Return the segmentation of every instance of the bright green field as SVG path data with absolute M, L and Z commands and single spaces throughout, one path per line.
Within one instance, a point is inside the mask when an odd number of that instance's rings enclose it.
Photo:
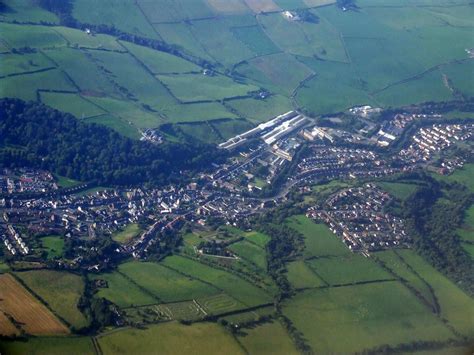
M 43 247 L 47 252 L 47 259 L 51 259 L 55 257 L 61 257 L 63 253 L 64 247 L 64 240 L 61 236 L 53 235 L 49 235 L 51 236 L 46 236 L 41 238 L 41 243 Z
M 211 284 L 236 298 L 236 299 L 249 306 L 253 306 L 269 302 L 271 299 L 269 295 L 259 288 L 240 278 L 234 275 L 218 269 L 213 268 L 195 261 L 179 256 L 173 256 L 166 258 L 162 263 L 167 266 L 197 279 Z
M 78 302 L 84 291 L 84 283 L 81 277 L 71 273 L 48 270 L 39 270 L 35 271 L 29 271 L 16 273 L 16 275 L 27 284 L 30 289 L 31 289 L 48 304 L 50 308 L 74 327 L 78 329 L 87 326 L 88 322 L 84 315 L 79 310 L 77 307 Z
M 349 249 L 338 239 L 336 235 L 332 233 L 326 225 L 322 224 L 316 224 L 308 218 L 302 215 L 289 218 L 287 221 L 288 226 L 303 234 L 306 247 L 304 251 L 304 256 L 338 256 L 349 255 L 350 253 Z
M 218 325 L 213 323 L 198 323 L 188 326 L 173 322 L 157 325 L 153 325 L 143 330 L 135 329 L 126 329 L 119 332 L 115 332 L 102 336 L 98 338 L 99 343 L 102 350 L 105 355 L 132 354 L 149 354 L 153 353 L 160 354 L 173 354 L 180 353 L 185 354 L 189 353 L 198 354 L 222 354 L 223 348 L 227 354 L 244 354 L 243 350 L 239 347 L 238 343 L 222 328 Z
M 141 231 L 141 230 L 140 226 L 136 223 L 132 223 L 128 225 L 123 229 L 123 230 L 113 235 L 112 238 L 115 241 L 122 244 L 126 244 L 127 243 L 137 236 Z
M 300 353 L 296 349 L 282 325 L 276 321 L 270 323 L 266 323 L 253 328 L 243 330 L 247 334 L 244 336 L 239 336 L 238 338 L 240 342 L 248 352 L 250 354 L 272 354 L 276 355 L 278 354 L 285 355 L 296 354 Z
M 58 110 L 69 113 L 73 115 L 77 118 L 87 118 L 92 116 L 96 116 L 106 113 L 103 110 L 76 94 L 52 93 L 44 92 L 40 94 L 41 102 Z
M 456 169 L 454 173 L 448 176 L 446 176 L 436 175 L 436 178 L 446 181 L 453 181 L 461 183 L 465 185 L 473 192 L 474 192 L 474 164 L 467 164 L 461 169 Z
M 28 341 L 12 341 L 0 340 L 0 352 L 11 355 L 21 355 L 25 354 L 38 355 L 62 355 L 66 354 L 75 355 L 94 355 L 95 352 L 92 340 L 88 337 L 40 337 L 38 338 L 29 338 Z
M 159 264 L 148 262 L 129 262 L 119 265 L 119 271 L 127 276 L 134 281 L 134 282 L 166 302 L 177 302 L 220 293 L 217 289 L 209 285 L 190 277 L 185 276 L 179 273 L 169 269 Z
M 91 275 L 90 278 L 95 279 L 101 279 L 107 281 L 108 287 L 99 289 L 97 293 L 98 297 L 106 298 L 120 307 L 125 307 L 145 305 L 158 303 L 158 299 L 143 291 L 139 287 L 128 280 L 120 274 L 116 272 L 111 273 L 107 273 L 96 275 Z
M 292 106 L 290 100 L 284 96 L 278 95 L 274 95 L 262 100 L 256 100 L 251 98 L 234 100 L 228 100 L 227 104 L 238 112 L 244 118 L 256 123 L 265 122 L 276 116 L 291 110 Z
M 437 271 L 421 258 L 412 251 L 408 250 L 398 252 L 408 264 L 432 287 L 441 309 L 441 316 L 446 319 L 458 331 L 462 334 L 472 337 L 474 334 L 474 329 L 472 326 L 472 321 L 474 318 L 474 300 L 462 291 L 453 283 Z
M 346 284 L 369 281 L 390 279 L 394 278 L 381 268 L 372 260 L 357 254 L 354 254 L 346 257 L 327 257 L 314 259 L 307 261 L 308 265 L 325 281 L 331 285 L 335 285 Z
M 179 75 L 162 75 L 158 76 L 160 81 L 164 83 L 178 99 L 184 102 L 188 102 L 210 100 L 217 100 L 239 96 L 245 96 L 251 91 L 257 90 L 258 88 L 254 86 L 238 84 L 227 77 L 218 75 L 214 76 L 208 76 L 201 74 L 183 74 Z
M 416 191 L 417 187 L 416 185 L 403 183 L 389 182 L 379 182 L 378 185 L 383 189 L 389 193 L 402 201 L 409 197 L 410 195 Z
M 3 0 L 3 4 L 8 7 L 10 11 L 0 13 L 0 20 L 8 22 L 14 21 L 23 22 L 38 22 L 42 21 L 55 24 L 59 22 L 58 18 L 52 13 L 42 9 L 32 0 Z
M 420 340 L 431 341 L 442 341 L 453 337 L 451 331 L 422 304 L 403 286 L 397 282 L 383 282 L 373 284 L 323 289 L 303 292 L 298 294 L 283 306 L 283 312 L 303 334 L 315 353 L 346 353 L 360 351 L 385 344 L 394 345 Z
M 266 270 L 266 253 L 264 249 L 254 244 L 244 240 L 233 244 L 228 248 L 236 253 L 240 257 L 251 262 L 256 265 L 261 269 Z
M 7 53 L 3 54 L 0 54 L 0 60 L 2 64 L 0 67 L 0 77 L 6 76 L 14 74 L 19 74 L 27 72 L 31 72 L 45 69 L 46 68 L 54 67 L 53 63 L 50 62 L 45 56 L 40 53 L 32 53 L 18 54 Z
M 302 259 L 298 261 L 291 262 L 286 265 L 287 271 L 287 278 L 293 288 L 297 289 L 304 288 L 311 288 L 325 286 L 327 285 L 323 280 L 314 273 L 311 269 Z

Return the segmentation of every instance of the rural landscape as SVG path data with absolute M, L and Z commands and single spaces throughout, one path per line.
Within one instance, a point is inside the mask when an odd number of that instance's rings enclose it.
M 0 354 L 385 354 L 472 354 L 474 347 L 474 3 L 465 0 L 0 0 Z

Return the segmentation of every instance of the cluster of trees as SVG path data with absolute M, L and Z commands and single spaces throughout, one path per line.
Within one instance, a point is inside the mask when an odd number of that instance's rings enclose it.
M 414 240 L 414 246 L 417 252 L 438 269 L 456 282 L 470 294 L 474 294 L 474 262 L 461 245 L 459 236 L 455 232 L 462 223 L 466 209 L 474 202 L 474 195 L 463 185 L 456 183 L 442 183 L 423 173 L 419 173 L 420 178 L 425 184 L 402 203 L 403 216 L 407 222 L 407 230 Z
M 186 172 L 190 175 L 214 163 L 224 161 L 226 152 L 208 144 L 179 144 L 167 142 L 157 146 L 144 142 L 131 140 L 106 127 L 95 124 L 87 124 L 75 119 L 72 115 L 55 110 L 41 104 L 14 99 L 1 99 L 0 104 L 0 166 L 12 167 L 25 165 L 49 170 L 63 176 L 83 181 L 90 181 L 103 185 L 132 185 L 146 183 L 157 185 L 182 182 L 187 178 Z

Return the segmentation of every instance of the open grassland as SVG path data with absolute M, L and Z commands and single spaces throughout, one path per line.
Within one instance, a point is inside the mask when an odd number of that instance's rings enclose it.
M 414 341 L 442 341 L 453 337 L 451 331 L 422 304 L 403 286 L 397 282 L 382 282 L 364 285 L 330 288 L 303 292 L 298 294 L 283 306 L 283 312 L 301 332 L 315 353 L 350 353 L 387 344 L 392 345 Z
M 184 102 L 188 102 L 210 100 L 220 100 L 226 98 L 240 96 L 246 96 L 249 92 L 258 90 L 258 88 L 252 85 L 245 85 L 236 83 L 230 78 L 220 75 L 209 76 L 201 74 L 182 74 L 180 75 L 162 75 L 158 76 L 161 82 L 165 84 L 178 99 Z
M 319 277 L 316 274 L 303 260 L 291 262 L 286 265 L 287 271 L 287 278 L 293 288 L 297 289 L 306 288 L 312 288 L 326 286 L 327 284 Z
M 445 181 L 452 182 L 457 182 L 465 185 L 474 193 L 474 178 L 473 180 L 474 172 L 474 164 L 467 164 L 461 169 L 456 169 L 454 173 L 448 176 L 433 175 L 438 179 Z
M 207 5 L 205 0 L 196 0 L 192 1 L 184 0 L 157 0 L 153 1 L 145 0 L 139 0 L 138 3 L 139 6 L 151 23 L 172 22 L 177 22 L 189 19 L 209 18 L 215 15 Z
M 167 117 L 168 120 L 175 123 L 198 122 L 226 119 L 231 119 L 238 118 L 236 115 L 228 111 L 222 103 L 214 102 L 210 102 L 208 103 L 195 103 L 191 104 L 175 105 L 162 110 L 163 114 Z
M 63 324 L 42 304 L 37 300 L 19 283 L 9 274 L 2 274 L 0 277 L 0 283 L 2 286 L 0 289 L 0 311 L 12 317 L 18 322 L 26 333 L 34 335 L 38 335 L 69 334 L 68 328 Z
M 379 182 L 378 184 L 382 189 L 386 191 L 393 196 L 402 201 L 406 200 L 407 198 L 417 190 L 417 186 L 413 184 L 393 182 Z
M 217 288 L 231 295 L 243 303 L 248 306 L 254 306 L 270 302 L 272 297 L 261 289 L 242 279 L 228 272 L 205 265 L 193 260 L 179 256 L 172 256 L 167 258 L 163 262 L 163 264 L 182 273 L 189 275 L 189 276 L 213 285 Z
M 336 285 L 356 283 L 371 281 L 393 279 L 393 277 L 381 268 L 372 260 L 358 254 L 354 254 L 344 257 L 327 257 L 314 259 L 307 261 L 309 267 L 315 271 L 321 279 L 328 283 L 330 285 Z
M 247 308 L 243 304 L 227 294 L 222 293 L 216 295 L 197 299 L 197 301 L 207 314 L 217 315 L 239 310 Z
M 245 13 L 249 11 L 245 4 L 244 0 L 207 0 L 208 3 L 216 12 L 224 14 L 236 14 Z
M 443 66 L 440 70 L 447 78 L 450 82 L 454 90 L 456 90 L 463 95 L 468 96 L 474 96 L 474 85 L 472 84 L 474 81 L 474 60 L 469 60 L 469 61 L 461 63 L 455 63 L 445 66 Z
M 266 323 L 249 329 L 245 329 L 244 332 L 246 335 L 237 337 L 239 341 L 250 354 L 267 354 L 282 355 L 299 354 L 287 333 L 281 324 L 277 321 L 273 321 L 272 323 Z
M 375 253 L 375 257 L 384 264 L 385 267 L 395 274 L 395 276 L 408 282 L 410 286 L 414 288 L 419 294 L 434 310 L 436 306 L 436 298 L 431 289 L 431 286 L 402 259 L 398 256 L 398 252 L 391 250 L 384 251 Z
M 55 32 L 57 33 L 67 41 L 69 47 L 75 48 L 86 49 L 112 50 L 119 51 L 124 51 L 123 47 L 119 44 L 115 38 L 111 36 L 97 33 L 92 36 L 83 31 L 76 29 L 65 27 L 57 26 L 59 27 L 54 27 Z M 77 50 L 75 53 L 77 54 Z
M 40 53 L 28 53 L 22 54 L 4 53 L 0 55 L 0 60 L 2 64 L 0 67 L 0 77 L 10 76 L 14 75 L 18 75 L 24 73 L 39 71 L 54 67 L 53 63 L 50 62 L 45 56 Z
M 152 293 L 165 302 L 176 302 L 220 293 L 217 289 L 209 285 L 190 277 L 177 272 L 158 264 L 150 262 L 129 262 L 119 265 L 119 271 L 135 282 L 136 284 Z
M 279 6 L 277 6 L 273 0 L 245 0 L 245 2 L 250 9 L 255 13 L 266 12 L 280 11 L 281 10 Z
M 458 288 L 458 287 L 412 251 L 407 250 L 397 252 L 409 266 L 415 270 L 432 288 L 440 307 L 440 315 L 461 334 L 471 337 L 474 335 L 474 329 L 472 326 L 472 321 L 474 318 L 474 300 Z
M 240 257 L 247 261 L 249 261 L 261 269 L 266 270 L 266 254 L 265 250 L 257 245 L 244 240 L 233 244 L 228 248 L 235 253 Z
M 130 349 L 133 349 L 133 353 L 148 354 L 152 353 L 167 354 L 185 353 L 206 354 L 222 354 L 223 348 L 227 354 L 240 354 L 244 353 L 235 340 L 222 328 L 218 325 L 213 323 L 197 323 L 189 326 L 180 324 L 175 322 L 169 322 L 158 325 L 154 325 L 142 330 L 136 329 L 125 329 L 122 331 L 106 334 L 98 338 L 99 343 L 104 355 L 112 354 L 116 355 L 121 354 L 130 354 Z
M 44 92 L 40 94 L 41 102 L 60 111 L 67 112 L 73 115 L 77 118 L 87 118 L 92 116 L 96 116 L 104 114 L 106 112 L 92 103 L 86 100 L 82 97 L 76 94 L 52 93 Z
M 257 55 L 266 55 L 279 52 L 281 51 L 266 35 L 259 25 L 254 25 L 252 26 L 233 27 L 231 30 L 233 34 L 238 40 L 244 44 L 253 52 Z
M 46 22 L 54 24 L 58 24 L 59 20 L 56 15 L 50 12 L 43 9 L 36 4 L 34 0 L 5 0 L 1 2 L 9 10 L 0 13 L 0 21 L 11 22 L 15 21 L 22 22 Z
M 46 250 L 48 259 L 52 259 L 56 257 L 60 257 L 63 255 L 64 247 L 64 240 L 61 236 L 55 235 L 50 235 L 41 238 L 41 244 L 44 250 Z
M 92 355 L 96 354 L 91 338 L 87 337 L 39 337 L 35 338 L 29 338 L 28 341 L 0 341 L 0 352 L 10 355 L 21 355 L 25 354 L 34 355 L 62 355 L 66 354 L 73 355 Z
M 138 236 L 138 235 L 142 230 L 138 223 L 132 223 L 128 225 L 120 232 L 114 234 L 112 237 L 113 240 L 121 244 L 125 244 L 129 242 L 133 239 Z
M 107 273 L 89 276 L 93 279 L 100 279 L 106 281 L 108 287 L 100 288 L 97 293 L 97 297 L 102 297 L 114 303 L 119 307 L 127 307 L 145 305 L 158 303 L 159 300 L 148 293 L 142 290 L 136 285 L 117 272 L 113 272 L 111 273 Z
M 1 21 L 0 26 L 0 31 L 2 34 L 2 41 L 10 48 L 17 48 L 28 47 L 41 49 L 42 48 L 46 48 L 61 47 L 67 44 L 66 40 L 59 35 L 52 27 L 27 25 L 9 24 Z
M 332 233 L 326 225 L 322 224 L 316 224 L 304 215 L 300 215 L 289 218 L 287 221 L 288 226 L 299 232 L 304 236 L 305 245 L 304 256 L 342 256 L 351 254 L 348 248 L 340 241 L 336 235 Z
M 234 109 L 244 118 L 256 123 L 264 122 L 283 113 L 290 111 L 292 109 L 292 105 L 289 99 L 284 96 L 278 95 L 273 95 L 263 100 L 258 100 L 251 98 L 232 100 L 226 101 L 227 105 Z
M 254 127 L 252 124 L 246 120 L 242 119 L 235 119 L 231 120 L 215 120 L 208 123 L 217 131 L 220 138 L 219 143 L 232 137 L 238 134 L 246 131 Z
M 87 326 L 89 323 L 84 315 L 80 311 L 77 306 L 80 298 L 84 291 L 84 284 L 82 277 L 71 273 L 48 270 L 39 270 L 33 271 L 19 272 L 15 274 L 18 277 L 57 314 L 71 325 L 77 329 Z
M 133 126 L 121 118 L 110 114 L 101 115 L 92 117 L 85 120 L 88 123 L 94 123 L 99 124 L 110 127 L 119 133 L 126 137 L 133 139 L 139 139 L 141 136 L 138 130 Z

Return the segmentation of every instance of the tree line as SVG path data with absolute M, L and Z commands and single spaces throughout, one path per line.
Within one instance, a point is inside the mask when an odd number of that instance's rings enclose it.
M 0 100 L 0 165 L 5 167 L 28 166 L 49 170 L 57 174 L 82 181 L 91 181 L 101 185 L 124 185 L 149 184 L 155 186 L 171 183 L 179 183 L 185 181 L 196 172 L 224 160 L 227 154 L 211 145 L 199 143 L 188 144 L 166 142 L 158 146 L 124 137 L 108 127 L 96 124 L 89 124 L 78 120 L 71 115 L 50 108 L 42 104 L 7 98 Z

